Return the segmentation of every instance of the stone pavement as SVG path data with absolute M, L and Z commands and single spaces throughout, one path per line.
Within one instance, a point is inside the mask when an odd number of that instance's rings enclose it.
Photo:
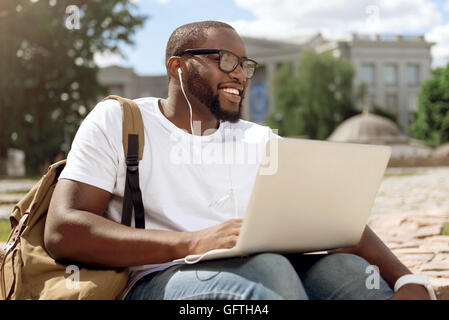
M 424 274 L 428 275 L 437 293 L 438 299 L 449 299 L 449 236 L 440 236 L 443 223 L 449 221 L 449 209 L 444 210 L 420 210 L 404 212 L 396 212 L 388 214 L 388 220 L 381 217 L 374 217 L 370 219 L 369 225 L 399 259 L 406 266 L 414 273 Z
M 428 275 L 437 293 L 439 299 L 449 299 L 449 236 L 440 236 L 442 226 L 445 222 L 449 222 L 449 166 L 439 168 L 387 168 L 387 176 L 383 179 L 372 210 L 368 224 L 402 262 L 413 272 Z M 35 181 L 0 181 L 0 218 L 5 220 L 8 216 L 13 205 L 24 195 L 12 193 L 25 191 L 33 186 Z M 11 194 L 1 195 L 6 192 Z
M 399 174 L 383 178 L 370 219 L 368 224 L 402 262 L 413 272 L 428 275 L 435 289 L 439 299 L 449 299 L 449 236 L 440 235 L 444 223 L 449 221 L 449 168 L 422 168 L 394 169 L 387 169 L 387 174 Z

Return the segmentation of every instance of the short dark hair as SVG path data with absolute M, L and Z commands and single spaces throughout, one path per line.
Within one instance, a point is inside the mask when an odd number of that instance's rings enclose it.
M 207 40 L 207 33 L 208 29 L 213 28 L 229 28 L 235 31 L 233 27 L 228 24 L 222 22 L 216 21 L 202 21 L 200 22 L 190 23 L 179 27 L 175 30 L 174 30 L 169 39 L 167 44 L 165 61 L 166 65 L 170 57 L 179 55 L 184 50 L 198 47 L 201 43 Z

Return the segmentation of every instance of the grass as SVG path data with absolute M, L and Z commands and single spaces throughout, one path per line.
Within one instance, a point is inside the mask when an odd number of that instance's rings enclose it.
M 447 222 L 443 224 L 443 229 L 442 227 L 441 235 L 449 236 L 449 222 Z
M 10 224 L 9 220 L 0 220 L 0 242 L 6 242 L 8 238 L 10 231 L 11 231 Z

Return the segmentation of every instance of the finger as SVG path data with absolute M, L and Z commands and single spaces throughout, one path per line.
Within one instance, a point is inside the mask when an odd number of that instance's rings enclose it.
M 235 235 L 231 235 L 231 236 L 226 237 L 226 239 L 224 239 L 223 247 L 226 248 L 230 248 L 234 247 L 237 242 L 237 237 Z
M 232 236 L 233 235 L 237 235 L 237 237 L 240 233 L 241 228 L 239 227 L 235 228 L 234 227 L 231 231 Z
M 233 225 L 241 227 L 239 226 L 242 226 L 243 222 L 243 221 L 242 219 L 238 219 L 238 220 L 233 221 Z

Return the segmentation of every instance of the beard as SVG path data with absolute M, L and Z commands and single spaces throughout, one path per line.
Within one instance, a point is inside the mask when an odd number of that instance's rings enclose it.
M 239 104 L 239 108 L 237 112 L 231 112 L 223 109 L 220 103 L 218 94 L 214 95 L 212 87 L 209 84 L 206 79 L 201 76 L 196 70 L 192 70 L 188 72 L 187 81 L 187 87 L 189 92 L 194 96 L 209 109 L 212 114 L 218 119 L 216 120 L 227 121 L 234 123 L 240 119 L 241 115 L 243 96 Z

